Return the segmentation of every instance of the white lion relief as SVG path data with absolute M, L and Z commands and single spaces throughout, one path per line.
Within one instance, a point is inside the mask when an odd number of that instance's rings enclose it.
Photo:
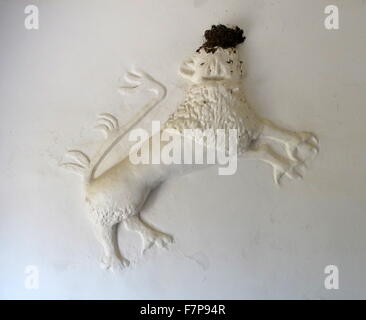
M 183 102 L 169 118 L 161 129 L 174 129 L 182 134 L 185 129 L 217 130 L 222 129 L 226 131 L 234 128 L 237 132 L 237 155 L 245 159 L 252 159 L 264 161 L 272 166 L 275 184 L 279 184 L 283 176 L 292 179 L 302 178 L 301 171 L 306 167 L 305 162 L 318 152 L 318 140 L 314 134 L 307 132 L 296 132 L 281 128 L 269 121 L 258 116 L 251 108 L 244 97 L 241 85 L 242 65 L 236 46 L 245 40 L 242 30 L 237 27 L 230 28 L 219 24 L 205 33 L 206 41 L 189 59 L 183 62 L 179 70 L 181 75 L 190 82 Z M 101 261 L 102 267 L 114 269 L 126 266 L 130 263 L 121 255 L 116 238 L 116 227 L 121 222 L 129 229 L 137 232 L 142 236 L 144 251 L 155 245 L 165 247 L 174 241 L 172 236 L 156 230 L 140 219 L 140 213 L 151 191 L 158 185 L 173 175 L 183 171 L 179 165 L 155 164 L 132 164 L 128 157 L 96 176 L 97 168 L 106 156 L 120 140 L 159 104 L 167 96 L 165 87 L 145 72 L 135 71 L 126 74 L 126 80 L 131 84 L 118 90 L 123 94 L 130 94 L 139 90 L 150 90 L 154 96 L 128 124 L 121 128 L 117 118 L 108 113 L 99 114 L 97 126 L 105 135 L 106 139 L 98 152 L 92 158 L 77 150 L 71 150 L 66 153 L 63 166 L 82 175 L 84 180 L 85 198 L 97 237 L 103 247 L 104 253 Z M 276 143 L 285 151 L 280 153 L 274 147 Z M 150 143 L 151 137 L 144 143 Z M 162 146 L 168 142 L 161 141 Z M 190 171 L 196 167 L 191 165 Z

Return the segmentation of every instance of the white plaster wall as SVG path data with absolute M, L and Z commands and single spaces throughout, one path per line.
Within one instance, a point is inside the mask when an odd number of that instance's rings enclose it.
M 365 289 L 366 163 L 365 143 L 366 93 L 366 5 L 366 1 L 277 0 L 218 1 L 210 0 L 180 1 L 122 1 L 112 0 L 12 1 L 0 0 L 0 13 L 0 292 L 0 298 L 125 299 L 226 298 L 290 298 L 301 299 L 366 298 Z M 182 82 L 176 75 L 179 62 L 200 46 L 203 30 L 216 23 L 237 24 L 245 29 L 247 40 L 241 50 L 248 72 L 245 82 L 248 100 L 259 113 L 293 129 L 305 129 L 317 133 L 321 142 L 321 152 L 311 165 L 303 181 L 285 181 L 281 189 L 275 188 L 270 168 L 259 163 L 241 161 L 234 176 L 218 176 L 216 167 L 172 180 L 162 186 L 151 198 L 143 215 L 148 221 L 175 236 L 176 242 L 168 251 L 153 250 L 140 259 L 138 255 L 141 245 L 139 237 L 121 228 L 119 234 L 120 245 L 129 258 L 137 262 L 119 276 L 99 269 L 100 248 L 92 233 L 82 201 L 80 180 L 57 166 L 65 149 L 78 145 L 91 151 L 94 136 L 89 134 L 97 113 L 111 111 L 128 120 L 136 107 L 127 103 L 115 92 L 124 72 L 134 65 L 143 67 L 168 87 L 168 96 L 158 112 L 162 118 L 171 112 L 182 97 Z M 40 30 L 28 31 L 23 27 L 25 4 L 37 4 L 40 10 Z M 340 30 L 328 32 L 324 27 L 324 7 L 329 4 L 337 4 L 340 11 Z M 328 291 L 324 287 L 324 267 L 331 264 L 338 265 L 340 274 L 340 289 Z M 24 285 L 26 265 L 39 267 L 40 285 L 39 290 L 27 290 Z

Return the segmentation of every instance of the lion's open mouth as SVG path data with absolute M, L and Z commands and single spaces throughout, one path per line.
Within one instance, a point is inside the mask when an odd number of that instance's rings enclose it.
M 202 77 L 203 80 L 214 81 L 218 81 L 225 80 L 226 78 L 222 76 L 206 76 Z

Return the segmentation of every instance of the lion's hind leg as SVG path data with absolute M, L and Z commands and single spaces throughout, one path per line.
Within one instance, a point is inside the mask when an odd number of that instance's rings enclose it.
M 121 269 L 129 265 L 129 261 L 121 255 L 118 245 L 117 232 L 117 223 L 115 224 L 108 225 L 98 224 L 94 224 L 94 231 L 98 240 L 101 244 L 103 248 L 103 256 L 101 260 L 101 267 L 104 269 L 111 269 L 114 271 Z
M 157 230 L 152 227 L 145 222 L 141 220 L 140 216 L 138 214 L 129 217 L 123 221 L 127 229 L 139 233 L 142 238 L 143 242 L 143 253 L 144 253 L 155 244 L 159 247 L 165 248 L 174 241 L 172 236 Z

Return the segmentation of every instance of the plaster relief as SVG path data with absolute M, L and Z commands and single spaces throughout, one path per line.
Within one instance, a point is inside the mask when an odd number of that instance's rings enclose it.
M 296 132 L 281 128 L 270 121 L 259 116 L 251 109 L 243 93 L 241 81 L 243 73 L 243 65 L 236 47 L 245 40 L 242 30 L 237 27 L 228 27 L 218 24 L 205 32 L 206 42 L 188 59 L 183 62 L 179 69 L 180 75 L 188 81 L 188 86 L 182 103 L 163 125 L 160 132 L 152 134 L 133 153 L 140 153 L 147 149 L 152 159 L 162 157 L 162 147 L 169 145 L 163 134 L 163 130 L 172 130 L 181 137 L 186 136 L 185 130 L 191 129 L 191 139 L 232 157 L 259 160 L 269 164 L 273 170 L 274 182 L 279 185 L 283 178 L 297 179 L 302 177 L 302 172 L 305 168 L 305 161 L 313 157 L 318 151 L 318 141 L 315 135 L 309 132 Z M 132 163 L 130 156 L 96 176 L 96 172 L 100 164 L 121 139 L 134 129 L 166 96 L 166 88 L 143 70 L 126 73 L 126 79 L 129 84 L 118 89 L 121 94 L 132 94 L 145 90 L 150 91 L 152 95 L 151 99 L 127 125 L 121 127 L 117 118 L 110 113 L 103 113 L 98 116 L 97 127 L 107 137 L 98 151 L 92 158 L 79 150 L 71 150 L 66 153 L 63 166 L 80 174 L 84 179 L 85 200 L 89 210 L 89 216 L 94 226 L 94 231 L 103 248 L 102 267 L 107 269 L 123 268 L 130 263 L 121 255 L 116 238 L 116 227 L 121 223 L 131 230 L 138 232 L 143 240 L 143 252 L 154 246 L 166 247 L 173 242 L 172 236 L 156 230 L 141 219 L 140 214 L 146 200 L 153 189 L 173 175 L 192 172 L 202 166 L 193 162 L 189 166 L 175 162 L 170 164 L 160 162 L 150 163 Z M 226 141 L 232 131 L 236 133 L 234 150 Z M 203 142 L 201 133 L 206 130 L 213 132 L 211 143 L 208 138 Z M 154 140 L 158 140 L 160 148 L 148 148 Z M 220 132 L 224 132 L 224 139 L 219 139 Z M 276 143 L 284 152 L 277 151 Z

